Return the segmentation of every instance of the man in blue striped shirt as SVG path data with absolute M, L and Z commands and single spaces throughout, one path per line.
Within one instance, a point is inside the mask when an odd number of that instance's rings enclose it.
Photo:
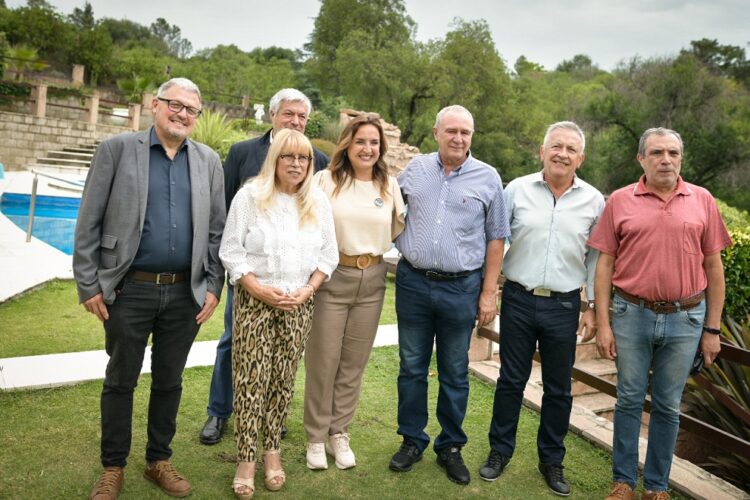
M 398 378 L 398 433 L 403 436 L 403 443 L 390 462 L 390 469 L 405 473 L 420 459 L 431 438 L 424 431 L 428 420 L 427 397 L 427 378 L 434 342 L 437 356 L 439 391 L 436 414 L 442 430 L 433 443 L 438 464 L 445 469 L 449 479 L 460 484 L 469 484 L 470 476 L 461 456 L 461 448 L 468 442 L 462 427 L 469 394 L 468 369 L 468 347 L 475 322 L 485 326 L 497 316 L 497 280 L 502 263 L 504 238 L 510 234 L 506 213 L 500 176 L 494 168 L 474 158 L 469 151 L 474 130 L 473 116 L 467 109 L 456 105 L 443 108 L 437 115 L 433 132 L 439 152 L 415 157 L 398 179 L 407 206 L 406 229 L 395 242 L 403 257 L 397 267 L 396 290 L 396 306 L 399 334 L 400 370 Z

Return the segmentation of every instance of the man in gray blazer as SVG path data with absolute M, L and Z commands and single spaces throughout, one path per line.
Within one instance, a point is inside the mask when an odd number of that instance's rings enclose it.
M 218 253 L 226 214 L 222 169 L 218 155 L 207 146 L 187 140 L 201 111 L 200 91 L 192 81 L 176 77 L 162 85 L 152 103 L 154 126 L 149 130 L 118 135 L 103 142 L 96 151 L 86 182 L 76 228 L 73 267 L 80 300 L 86 309 L 103 321 L 109 358 L 101 399 L 101 461 L 104 468 L 90 496 L 94 499 L 115 499 L 123 486 L 125 464 L 130 451 L 133 398 L 149 337 L 152 333 L 151 364 L 152 378 L 148 417 L 147 467 L 143 475 L 172 496 L 187 496 L 192 487 L 172 466 L 170 444 L 176 430 L 176 418 L 181 396 L 182 374 L 190 348 L 201 325 L 208 320 L 218 303 L 225 277 Z

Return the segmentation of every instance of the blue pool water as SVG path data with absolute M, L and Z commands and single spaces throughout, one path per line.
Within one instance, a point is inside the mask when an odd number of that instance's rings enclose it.
M 69 255 L 73 254 L 74 231 L 81 199 L 76 198 L 49 196 L 37 196 L 36 201 L 33 231 L 32 235 Z M 0 199 L 0 211 L 10 220 L 25 232 L 28 226 L 30 199 L 30 194 L 3 193 Z

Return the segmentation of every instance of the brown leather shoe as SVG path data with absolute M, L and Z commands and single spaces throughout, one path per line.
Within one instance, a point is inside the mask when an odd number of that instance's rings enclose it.
M 670 500 L 671 497 L 667 491 L 654 491 L 646 490 L 642 493 L 641 500 Z
M 120 467 L 105 467 L 102 471 L 89 496 L 89 500 L 115 500 L 122 490 L 124 483 L 124 468 Z
M 191 492 L 191 484 L 181 474 L 177 472 L 170 460 L 161 460 L 148 464 L 143 474 L 145 478 L 153 482 L 157 485 L 167 494 L 174 497 L 183 497 L 188 496 Z
M 620 482 L 613 482 L 610 494 L 604 500 L 636 500 L 636 495 L 632 488 L 626 483 Z

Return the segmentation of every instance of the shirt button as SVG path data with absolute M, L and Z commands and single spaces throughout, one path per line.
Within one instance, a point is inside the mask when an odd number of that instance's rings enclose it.
M 173 224 L 172 227 L 175 228 L 176 228 L 176 224 Z
M 437 224 L 441 224 L 441 221 L 439 220 L 437 220 Z

